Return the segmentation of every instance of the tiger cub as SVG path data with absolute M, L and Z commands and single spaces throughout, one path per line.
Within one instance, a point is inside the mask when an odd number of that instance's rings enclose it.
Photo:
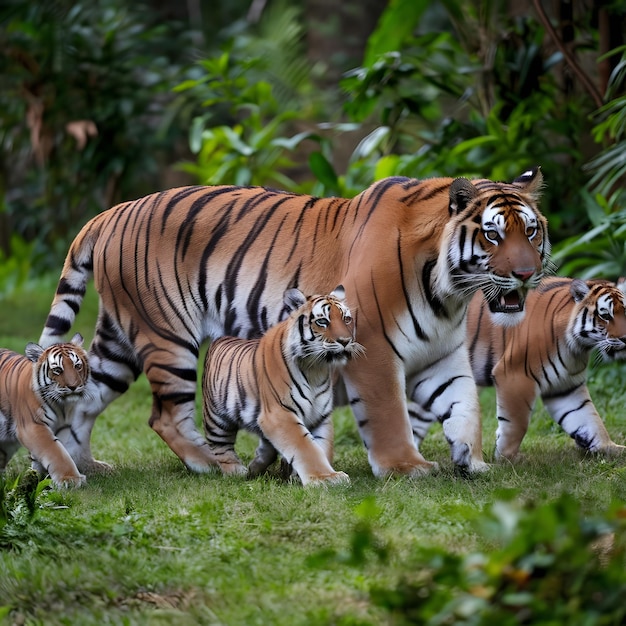
M 203 378 L 203 418 L 205 435 L 223 473 L 259 475 L 281 454 L 284 462 L 289 463 L 304 485 L 349 482 L 347 474 L 335 471 L 331 465 L 333 452 L 332 410 L 333 406 L 333 377 L 337 368 L 363 352 L 363 347 L 354 339 L 354 326 L 342 285 L 327 295 L 316 295 L 306 298 L 297 288 L 284 291 L 284 303 L 288 317 L 272 327 L 259 339 L 221 338 L 212 343 L 206 357 Z M 260 436 L 260 443 L 249 469 L 243 465 L 234 448 L 237 432 L 241 427 Z
M 496 457 L 514 459 L 528 428 L 535 400 L 539 394 L 548 413 L 583 450 L 608 454 L 618 454 L 626 451 L 626 447 L 612 441 L 591 399 L 586 382 L 586 369 L 593 349 L 605 360 L 626 359 L 626 318 L 624 293 L 612 282 L 601 280 L 586 280 L 554 277 L 544 279 L 538 289 L 528 294 L 526 318 L 518 325 L 509 328 L 493 324 L 482 295 L 475 296 L 469 307 L 467 340 L 474 379 L 479 386 L 495 386 L 497 403 Z M 418 444 L 423 438 L 430 422 L 429 416 L 416 405 L 411 412 L 414 436 Z
M 4 470 L 9 460 L 21 445 L 29 450 L 34 469 L 49 474 L 56 487 L 81 486 L 87 479 L 79 471 L 69 453 L 56 437 L 62 429 L 72 429 L 65 412 L 69 405 L 87 399 L 84 392 L 90 373 L 87 355 L 83 347 L 83 338 L 77 332 L 70 343 L 55 344 L 46 349 L 34 343 L 28 343 L 25 350 L 25 356 L 6 349 L 0 349 L 0 471 Z

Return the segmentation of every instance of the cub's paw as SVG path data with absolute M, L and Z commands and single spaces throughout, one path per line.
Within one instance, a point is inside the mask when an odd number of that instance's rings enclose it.
M 52 477 L 52 481 L 56 488 L 60 489 L 64 489 L 77 488 L 83 486 L 87 480 L 85 474 L 80 474 L 76 475 L 69 475 L 58 477 Z
M 220 468 L 224 476 L 244 476 L 248 475 L 248 468 L 241 463 L 230 462 L 228 463 L 220 463 Z
M 113 472 L 114 467 L 108 463 L 94 459 L 92 459 L 85 463 L 81 463 L 79 469 L 87 474 L 108 474 Z
M 408 476 L 414 477 L 418 477 L 430 474 L 439 471 L 439 466 L 437 462 L 424 461 L 424 462 L 414 466 Z
M 344 472 L 335 472 L 327 474 L 303 477 L 301 478 L 303 486 L 310 487 L 325 486 L 345 484 L 350 484 L 350 477 Z

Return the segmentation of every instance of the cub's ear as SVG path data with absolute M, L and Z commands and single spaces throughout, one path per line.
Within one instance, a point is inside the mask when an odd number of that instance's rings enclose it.
M 467 206 L 478 194 L 477 188 L 466 178 L 456 178 L 451 184 L 449 190 L 450 199 L 449 208 L 450 215 L 456 215 L 463 212 Z
M 39 345 L 33 342 L 29 342 L 26 346 L 25 351 L 25 355 L 29 360 L 33 362 L 37 362 L 39 358 L 44 351 L 44 349 Z
M 533 199 L 537 199 L 540 195 L 543 184 L 543 177 L 540 166 L 536 166 L 522 173 L 521 175 L 514 179 L 513 184 L 521 188 L 525 193 L 530 195 Z
M 344 285 L 339 285 L 329 294 L 333 297 L 339 300 L 344 300 L 345 298 L 345 290 L 343 286 Z
M 570 292 L 575 302 L 579 302 L 583 300 L 585 296 L 589 293 L 590 289 L 586 282 L 580 279 L 574 279 L 570 286 Z
M 80 347 L 82 347 L 84 342 L 84 338 L 83 337 L 80 333 L 76 333 L 71 339 L 71 343 Z
M 299 290 L 295 288 L 290 288 L 292 289 L 287 289 L 284 293 L 283 301 L 285 305 L 289 311 L 294 311 L 301 307 L 306 302 L 306 298 L 303 293 Z

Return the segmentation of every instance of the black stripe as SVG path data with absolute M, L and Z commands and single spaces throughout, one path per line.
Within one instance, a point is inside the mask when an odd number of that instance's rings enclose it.
M 68 332 L 71 327 L 71 321 L 52 314 L 50 314 L 47 318 L 45 325 L 46 328 L 55 331 L 51 334 L 56 335 L 63 335 Z
M 66 279 L 62 277 L 59 281 L 56 292 L 57 295 L 67 295 L 84 296 L 86 292 L 86 286 L 83 284 L 78 287 L 75 287 Z
M 577 385 L 568 388 L 564 390 L 552 393 L 542 395 L 542 398 L 550 400 L 551 399 L 561 398 L 565 397 L 569 395 L 586 384 L 586 381 L 583 381 Z
M 173 393 L 166 394 L 156 393 L 155 396 L 160 402 L 171 402 L 176 405 L 179 405 L 187 403 L 195 403 L 195 393 L 171 392 Z
M 92 377 L 95 382 L 105 385 L 115 392 L 119 394 L 123 394 L 128 390 L 129 386 L 125 381 L 116 378 L 103 372 L 96 371 L 92 370 Z
M 180 368 L 165 364 L 159 363 L 150 364 L 149 371 L 156 369 L 168 372 L 169 373 L 182 380 L 193 382 L 197 382 L 197 373 L 196 369 L 188 368 Z
M 559 418 L 558 423 L 560 425 L 562 425 L 562 422 L 570 415 L 582 409 L 587 405 L 591 403 L 591 399 L 585 399 L 579 406 L 574 408 L 567 411 Z
M 466 377 L 462 375 L 458 375 L 451 378 L 437 387 L 437 388 L 430 396 L 426 402 L 421 405 L 426 410 L 430 411 L 432 406 L 437 399 L 451 386 L 453 382 L 457 380 Z
M 177 192 L 172 194 L 162 212 L 161 219 L 161 235 L 164 234 L 168 218 L 178 206 L 179 203 L 189 196 L 203 189 L 203 186 L 188 186 L 179 189 Z M 169 192 L 162 192 L 152 195 L 153 206 L 158 206 L 160 200 Z M 212 188 L 204 188 L 208 190 Z
M 422 270 L 422 282 L 426 299 L 436 317 L 441 318 L 449 319 L 449 315 L 442 301 L 434 295 L 431 284 L 431 278 L 432 272 L 438 260 L 434 259 L 432 260 L 426 261 Z

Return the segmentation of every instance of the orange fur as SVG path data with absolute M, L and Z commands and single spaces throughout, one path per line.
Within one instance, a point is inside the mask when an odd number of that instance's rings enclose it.
M 586 281 L 555 277 L 547 279 L 527 298 L 525 319 L 515 327 L 502 327 L 493 323 L 481 294 L 475 296 L 469 307 L 467 340 L 474 377 L 478 385 L 496 387 L 498 426 L 496 440 L 496 456 L 508 459 L 516 457 L 528 428 L 536 398 L 540 395 L 549 414 L 584 450 L 608 454 L 622 454 L 626 448 L 613 442 L 591 399 L 586 382 L 587 367 L 591 353 L 596 350 L 600 357 L 610 361 L 626 358 L 626 318 L 623 293 L 614 283 L 601 280 Z M 429 420 L 415 406 L 412 413 L 414 433 L 418 442 L 425 436 Z
M 327 296 L 313 296 L 306 299 L 296 290 L 287 291 L 300 295 L 292 303 L 295 308 L 288 318 L 272 327 L 259 339 L 248 340 L 225 336 L 213 343 L 207 353 L 203 377 L 204 423 L 206 436 L 224 474 L 243 474 L 247 471 L 233 449 L 238 428 L 245 428 L 261 436 L 261 442 L 248 471 L 251 476 L 259 475 L 276 459 L 278 450 L 286 462 L 292 466 L 304 485 L 349 481 L 347 474 L 333 470 L 332 381 L 337 368 L 362 353 L 362 348 L 354 339 L 354 326 L 350 312 L 343 302 L 344 290 L 339 288 Z
M 80 473 L 69 453 L 57 438 L 56 433 L 62 429 L 71 429 L 71 423 L 67 422 L 66 407 L 82 397 L 89 374 L 88 354 L 82 349 L 82 337 L 76 335 L 72 343 L 54 345 L 45 350 L 34 344 L 27 344 L 27 357 L 5 349 L 0 349 L 0 469 L 4 469 L 11 457 L 21 444 L 29 450 L 35 468 L 49 474 L 56 486 L 81 486 L 85 481 L 85 476 Z
M 537 167 L 510 183 L 444 178 L 421 181 L 405 178 L 381 179 L 353 199 L 308 197 L 258 188 L 220 187 L 188 187 L 165 191 L 114 207 L 96 217 L 82 229 L 70 248 L 42 339 L 47 344 L 69 330 L 92 272 L 102 308 L 90 352 L 96 400 L 73 417 L 82 432 L 89 432 L 98 413 L 145 371 L 153 391 L 153 405 L 150 424 L 189 468 L 206 472 L 217 461 L 196 428 L 194 415 L 198 352 L 203 339 L 227 335 L 249 338 L 259 337 L 282 317 L 284 289 L 295 286 L 306 293 L 321 293 L 343 283 L 357 320 L 358 340 L 366 348 L 367 358 L 348 364 L 344 373 L 349 399 L 374 473 L 380 477 L 392 472 L 418 474 L 433 467 L 414 447 L 407 410 L 405 379 L 416 379 L 426 403 L 437 390 L 446 387 L 431 406 L 444 422 L 454 463 L 471 471 L 484 469 L 478 403 L 463 342 L 466 307 L 473 293 L 482 288 L 499 316 L 516 320 L 522 313 L 525 294 L 540 280 L 549 255 L 546 221 L 535 206 L 542 180 Z M 87 464 L 92 456 L 86 442 L 80 459 Z

